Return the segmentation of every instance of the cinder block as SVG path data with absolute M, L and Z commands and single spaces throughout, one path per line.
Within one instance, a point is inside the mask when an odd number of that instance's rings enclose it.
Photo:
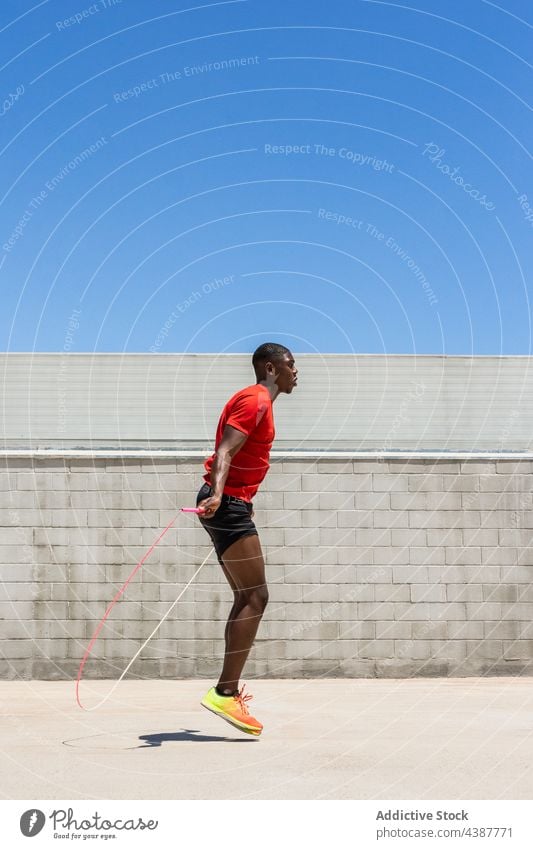
M 389 602 L 357 602 L 357 618 L 363 620 L 371 619 L 370 620 L 378 621 L 391 620 L 395 618 L 394 611 L 397 605 Z
M 352 476 L 346 475 L 338 476 L 336 488 L 339 492 L 372 492 L 372 482 L 373 478 L 372 474 L 357 474 L 357 473 Z
M 375 492 L 408 493 L 408 478 L 407 474 L 398 473 L 394 474 L 385 474 L 375 473 L 372 477 L 372 490 Z
M 334 529 L 337 527 L 336 516 L 336 511 L 324 511 L 302 510 L 300 514 L 301 518 L 301 527 L 330 528 Z
M 430 580 L 429 575 L 428 567 L 424 566 L 398 566 L 393 568 L 392 577 L 392 583 L 426 583 Z M 439 580 L 440 575 L 436 574 L 431 580 Z
M 410 528 L 404 529 L 395 529 L 397 528 L 391 530 L 391 541 L 393 547 L 426 546 L 429 532 L 424 529 L 414 529 Z
M 4 564 L 0 565 L 0 582 L 13 582 L 22 583 L 33 580 L 34 571 L 32 563 L 20 563 L 18 564 Z
M 375 584 L 374 586 L 375 600 L 379 602 L 383 601 L 388 602 L 408 602 L 410 599 L 409 585 Z
M 494 639 L 520 640 L 524 635 L 527 639 L 527 634 L 523 634 L 522 629 L 522 623 L 511 621 L 498 622 L 490 621 L 492 622 L 480 623 L 483 627 L 483 635 L 484 639 Z
M 10 582 L 5 580 L 0 583 L 0 601 L 15 601 L 20 602 L 38 600 L 48 600 L 50 597 L 50 585 L 43 584 L 30 581 L 24 583 L 16 582 Z
M 483 513 L 483 527 L 503 529 L 506 528 L 512 528 L 515 521 L 516 513 L 515 511 L 492 510 L 494 511 Z M 522 528 L 526 529 L 533 526 L 533 511 L 525 511 L 520 514 L 520 523 Z
M 317 493 L 326 492 L 333 492 L 337 491 L 337 482 L 347 476 L 341 476 L 333 474 L 301 474 L 301 489 L 302 493 L 309 492 Z M 294 489 L 299 490 L 299 486 L 295 484 Z
M 33 546 L 27 545 L 0 545 L 0 569 L 2 563 L 10 564 L 13 565 L 19 563 L 23 564 L 25 563 L 32 562 L 34 558 L 34 553 Z
M 346 603 L 357 602 L 371 602 L 375 601 L 375 584 L 358 584 L 354 582 L 351 583 L 347 582 L 339 584 L 339 601 Z
M 285 528 L 283 532 L 284 542 L 284 546 L 319 546 L 320 542 L 320 533 L 318 528 Z
M 18 658 L 30 658 L 34 656 L 35 650 L 35 644 L 33 640 L 27 639 L 17 639 L 5 640 L 3 638 L 0 642 L 0 657 L 5 659 Z
M 345 546 L 355 547 L 356 533 L 354 529 L 346 528 L 321 528 L 319 530 L 319 542 L 321 546 Z
M 371 547 L 376 545 L 384 547 L 391 546 L 392 544 L 392 531 L 386 528 L 363 528 L 355 527 L 356 543 L 359 546 L 366 546 Z
M 357 475 L 363 475 L 375 473 L 389 473 L 391 460 L 386 460 L 381 457 L 380 458 L 364 460 L 362 459 L 354 458 L 353 462 L 354 474 Z
M 322 644 L 321 649 L 321 657 L 336 660 L 355 658 L 359 656 L 359 652 L 362 641 L 354 639 L 342 639 L 334 642 Z
M 82 509 L 72 508 L 68 510 L 60 510 L 41 511 L 45 516 L 49 512 L 50 518 L 49 522 L 45 520 L 39 524 L 49 524 L 53 527 L 74 528 L 86 527 L 88 521 L 87 516 L 89 511 Z
M 143 463 L 139 460 L 135 458 L 129 458 L 117 457 L 113 458 L 93 458 L 86 460 L 74 458 L 69 461 L 70 471 L 85 472 L 97 471 L 101 474 L 114 474 L 118 472 L 129 471 L 136 471 L 140 473 Z
M 36 619 L 67 619 L 69 616 L 69 603 L 65 601 L 41 601 L 37 600 L 33 602 L 33 614 Z
M 322 566 L 335 565 L 337 562 L 337 550 L 334 546 L 318 548 L 319 547 L 303 546 L 301 562 L 317 566 Z M 296 550 L 291 548 L 290 551 Z
M 31 619 L 20 619 L 7 619 L 2 622 L 2 627 L 1 631 L 3 640 L 35 638 L 35 629 L 36 623 Z
M 447 510 L 421 511 L 413 510 L 408 512 L 409 520 L 409 527 L 430 528 L 479 527 L 481 523 L 479 511 L 459 511 Z
M 533 658 L 533 640 L 508 641 L 504 639 L 503 644 L 503 655 L 505 659 L 529 659 Z
M 442 565 L 445 561 L 445 549 L 441 547 L 414 546 L 409 548 L 409 563 L 412 565 Z
M 507 584 L 507 586 L 515 586 L 517 591 L 517 600 L 523 602 L 533 602 L 533 584 L 523 585 L 525 584 Z M 503 599 L 506 600 L 511 600 L 509 599 Z
M 356 580 L 358 584 L 368 583 L 381 584 L 391 584 L 393 575 L 393 571 L 392 567 L 378 566 L 372 567 L 356 566 Z
M 465 547 L 461 546 L 457 547 L 449 546 L 444 549 L 440 549 L 443 553 L 445 552 L 446 563 L 452 565 L 470 565 L 481 564 L 481 548 L 477 547 Z
M 465 475 L 472 474 L 485 476 L 486 475 L 494 475 L 496 470 L 494 460 L 484 460 L 480 461 L 472 460 L 465 460 L 460 462 L 460 473 Z
M 533 639 L 533 622 L 514 622 L 512 619 L 507 622 L 501 623 L 502 628 L 505 624 L 510 626 L 510 633 L 498 634 L 495 636 L 512 639 L 518 638 Z M 517 626 L 519 630 L 518 636 L 514 634 L 512 629 Z M 487 628 L 497 623 L 487 623 Z
M 382 624 L 371 621 L 365 621 L 361 622 L 357 621 L 342 621 L 338 623 L 338 633 L 339 639 L 355 639 L 374 640 L 376 637 L 376 629 L 379 624 Z
M 188 466 L 187 468 L 180 460 L 158 459 L 150 458 L 143 461 L 141 467 L 141 473 L 145 473 L 161 475 L 174 474 L 178 473 L 185 474 L 197 474 L 199 471 L 199 467 Z
M 391 493 L 391 508 L 394 510 L 426 510 L 430 511 L 441 510 L 458 510 L 462 509 L 461 497 L 460 493 L 426 492 L 413 494 Z
M 42 581 L 47 582 L 64 581 L 68 580 L 69 572 L 69 567 L 65 564 L 46 564 L 44 565 L 34 564 L 33 579 L 38 582 Z
M 16 490 L 54 491 L 55 476 L 51 473 L 45 472 L 27 472 L 19 472 L 16 476 Z
M 144 473 L 138 472 L 129 472 L 123 475 L 121 481 L 121 488 L 125 491 L 130 492 L 137 492 L 160 491 L 161 485 L 160 479 L 157 475 Z
M 303 473 L 310 474 L 318 474 L 318 465 L 317 461 L 313 459 L 308 460 L 286 460 L 284 459 L 281 465 L 280 473 L 292 475 L 295 475 Z
M 483 493 L 469 494 L 468 496 L 462 495 L 463 501 L 463 505 L 469 509 L 478 509 L 484 511 L 503 510 L 512 511 L 525 509 L 529 506 L 526 502 L 523 494 L 516 492 L 487 492 Z
M 484 638 L 484 630 L 483 632 L 484 623 L 480 621 L 473 622 L 459 621 L 454 621 L 448 620 L 447 625 L 448 635 L 450 639 L 467 640 L 480 640 Z
M 284 508 L 287 510 L 294 510 L 298 511 L 303 510 L 319 510 L 320 506 L 318 493 L 298 492 L 283 492 L 283 498 Z
M 288 475 L 278 474 L 278 475 L 270 473 L 268 476 L 267 483 L 268 490 L 272 492 L 288 492 L 299 493 L 306 490 L 300 484 L 301 475 Z M 313 487 L 310 491 L 315 491 Z M 311 477 L 319 477 L 318 476 L 308 476 Z M 302 481 L 305 476 L 302 476 Z
M 506 548 L 497 546 L 496 548 L 484 547 L 481 550 L 481 560 L 484 565 L 495 567 L 496 566 L 501 566 L 501 567 L 517 565 L 518 563 L 518 549 L 514 548 Z
M 416 640 L 399 640 L 394 640 L 394 658 L 406 658 L 423 660 L 429 658 L 431 655 L 429 641 L 420 639 Z
M 443 490 L 443 478 L 442 474 L 434 473 L 430 472 L 425 474 L 408 474 L 408 492 L 413 493 L 422 493 L 426 491 L 435 492 L 439 492 Z
M 266 528 L 259 526 L 260 541 L 263 548 L 268 548 L 273 547 L 277 548 L 284 545 L 284 530 L 281 528 Z
M 507 460 L 505 459 L 496 461 L 496 473 L 509 475 L 520 474 L 529 475 L 533 473 L 533 461 L 529 460 L 513 460 L 511 459 Z
M 499 585 L 495 584 L 483 584 L 482 587 L 484 601 L 499 602 L 506 602 L 527 601 L 527 599 L 520 597 L 519 588 L 516 584 L 503 584 Z
M 478 659 L 497 660 L 503 658 L 503 642 L 500 640 L 485 640 L 478 642 L 467 640 L 466 643 L 466 657 L 470 660 Z
M 391 497 L 389 491 L 377 492 L 357 492 L 353 494 L 354 504 L 343 504 L 344 509 L 348 509 L 349 507 L 353 507 L 358 510 L 362 510 L 366 511 L 373 510 L 389 510 Z
M 348 510 L 349 509 L 353 509 L 355 504 L 354 498 L 354 494 L 349 492 L 328 492 L 328 493 L 319 493 L 319 507 L 321 512 L 328 511 L 332 511 L 333 515 L 338 509 Z
M 389 658 L 394 657 L 394 640 L 379 639 L 381 640 L 360 640 L 359 643 L 358 656 L 369 658 Z
M 480 478 L 480 492 L 484 493 L 491 492 L 511 492 L 526 493 L 530 491 L 532 482 L 530 475 L 512 474 L 508 475 L 502 474 L 493 474 L 489 476 Z
M 265 524 L 271 527 L 287 528 L 288 527 L 301 527 L 302 523 L 302 511 L 298 509 L 287 508 L 282 510 L 266 510 Z
M 409 548 L 398 548 L 374 546 L 372 550 L 373 558 L 375 564 L 380 565 L 380 564 L 393 566 L 398 565 L 409 565 L 410 563 Z
M 398 620 L 415 621 L 433 621 L 440 618 L 446 619 L 450 618 L 459 619 L 465 618 L 464 611 L 464 605 L 456 604 L 442 604 L 434 603 L 420 602 L 407 604 L 400 603 L 394 604 L 394 619 Z M 461 608 L 462 616 L 460 613 L 456 608 Z
M 376 639 L 411 639 L 411 622 L 386 621 L 384 622 L 376 622 L 375 624 L 376 634 L 375 632 Z M 367 625 L 372 623 L 363 623 Z
M 440 584 L 410 584 L 410 600 L 413 602 L 446 602 L 446 595 L 445 586 Z
M 21 527 L 29 527 L 50 526 L 52 523 L 52 513 L 61 512 L 59 511 L 32 509 L 21 509 L 17 509 L 17 525 Z M 0 526 L 8 526 L 12 525 L 9 510 L 0 510 Z
M 329 460 L 325 458 L 321 458 L 317 468 L 319 474 L 353 474 L 353 461 L 350 459 L 340 461 L 334 460 Z
M 321 570 L 319 565 L 295 565 L 291 567 L 287 566 L 285 570 L 285 580 L 287 583 L 310 584 L 319 583 Z
M 431 621 L 425 622 L 417 621 L 406 623 L 411 629 L 411 639 L 416 640 L 422 639 L 429 640 L 443 640 L 448 639 L 449 635 L 448 630 L 448 621 Z
M 446 584 L 446 600 L 452 602 L 479 602 L 483 601 L 483 592 L 481 584 Z
M 463 540 L 455 541 L 451 539 L 445 544 L 453 546 L 458 546 L 462 544 L 466 546 L 498 546 L 498 530 L 483 527 L 474 529 L 466 528 L 462 530 Z
M 337 590 L 337 586 L 325 588 L 298 584 L 290 584 L 268 582 L 270 602 L 270 604 L 287 603 L 295 603 L 305 601 L 315 601 L 320 600 L 323 592 L 328 595 L 329 590 Z
M 443 476 L 443 490 L 449 492 L 469 492 L 474 493 L 479 490 L 479 477 L 475 475 L 455 475 L 453 476 Z
M 500 620 L 502 616 L 502 606 L 500 603 L 492 602 L 484 602 L 480 604 L 466 602 L 466 614 L 465 618 L 469 620 L 481 620 L 485 621 Z
M 498 532 L 499 538 L 499 545 L 503 547 L 512 547 L 516 546 L 521 547 L 526 547 L 531 545 L 532 537 L 531 531 L 524 529 L 511 528 L 509 527 L 500 527 Z
M 408 511 L 392 510 L 376 510 L 374 513 L 374 519 L 373 524 L 375 528 L 409 528 L 409 516 L 411 515 Z
M 76 584 L 65 583 L 64 582 L 48 584 L 47 588 L 50 594 L 46 597 L 54 601 L 87 601 L 89 584 L 80 583 Z M 111 601 L 111 597 L 108 586 L 107 591 L 108 593 L 106 597 Z
M 430 639 L 429 646 L 430 657 L 437 659 L 447 659 L 460 661 L 466 659 L 467 651 L 466 642 L 457 640 L 444 640 Z
M 347 565 L 370 566 L 373 562 L 373 550 L 367 546 L 348 546 L 340 545 L 336 547 L 336 562 L 340 565 Z
M 30 620 L 34 618 L 34 606 L 33 602 L 29 601 L 15 602 L 17 601 L 0 601 L 0 620 Z
M 38 500 L 40 493 L 39 491 L 4 491 L 0 492 L 0 508 L 2 515 L 6 515 L 6 510 L 9 518 L 9 523 L 17 525 L 16 512 L 19 508 L 26 509 L 36 509 L 40 507 Z

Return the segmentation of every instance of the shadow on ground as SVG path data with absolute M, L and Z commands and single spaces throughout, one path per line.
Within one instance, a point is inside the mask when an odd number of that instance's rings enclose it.
M 162 732 L 153 734 L 141 735 L 138 739 L 146 741 L 145 745 L 136 747 L 136 748 L 157 747 L 167 742 L 197 741 L 200 742 L 220 742 L 245 743 L 256 742 L 255 738 L 233 738 L 203 734 L 198 731 L 190 729 L 183 729 L 182 731 L 174 732 Z

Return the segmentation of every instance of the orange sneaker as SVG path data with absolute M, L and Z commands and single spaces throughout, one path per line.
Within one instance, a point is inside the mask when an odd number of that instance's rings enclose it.
M 254 697 L 250 694 L 244 694 L 244 684 L 239 691 L 231 696 L 220 696 L 217 692 L 215 687 L 211 688 L 201 702 L 202 706 L 216 714 L 237 728 L 244 732 L 255 736 L 259 736 L 263 729 L 262 724 L 254 717 L 250 715 L 246 702 Z

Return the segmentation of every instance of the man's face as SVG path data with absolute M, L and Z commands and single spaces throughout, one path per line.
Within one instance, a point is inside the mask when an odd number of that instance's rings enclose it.
M 296 378 L 298 371 L 292 353 L 285 353 L 281 359 L 275 361 L 275 363 L 269 364 L 275 369 L 276 375 L 275 382 L 278 387 L 280 392 L 284 392 L 290 395 L 297 384 Z

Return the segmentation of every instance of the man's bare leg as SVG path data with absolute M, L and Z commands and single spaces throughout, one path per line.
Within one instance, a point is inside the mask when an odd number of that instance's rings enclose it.
M 225 630 L 225 652 L 223 668 L 216 688 L 220 694 L 232 694 L 237 691 L 240 677 L 257 632 L 258 627 L 268 601 L 268 593 L 265 576 L 265 565 L 258 535 L 248 535 L 238 540 L 226 549 L 222 557 L 224 573 L 234 593 L 234 601 Z

